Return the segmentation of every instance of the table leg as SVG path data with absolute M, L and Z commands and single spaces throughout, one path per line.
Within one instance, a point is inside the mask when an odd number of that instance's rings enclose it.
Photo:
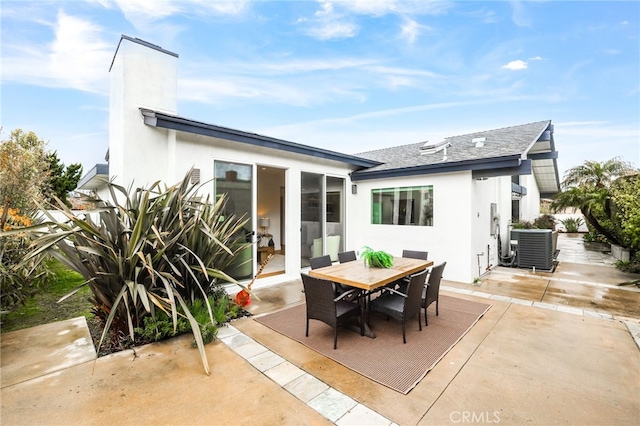
M 367 301 L 368 295 L 363 289 L 358 295 L 360 303 L 364 313 L 363 317 L 367 316 L 364 320 L 364 336 L 371 338 L 375 338 L 376 336 L 374 332 L 370 328 L 368 312 L 367 307 Z M 345 325 L 348 329 L 355 332 L 360 333 L 360 320 L 356 321 L 351 321 Z
M 354 321 L 350 321 L 349 323 L 345 324 L 345 327 L 351 331 L 355 332 L 359 334 L 360 332 L 360 325 L 358 320 L 358 322 Z M 367 337 L 371 338 L 375 338 L 376 336 L 369 326 L 365 320 L 364 327 L 364 335 Z

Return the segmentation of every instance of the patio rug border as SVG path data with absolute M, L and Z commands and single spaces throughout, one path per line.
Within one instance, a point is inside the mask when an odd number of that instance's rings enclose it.
M 408 394 L 437 364 L 475 325 L 493 305 L 440 294 L 439 316 L 435 317 L 435 303 L 429 309 L 429 327 L 424 327 L 424 321 L 422 334 L 437 327 L 454 328 L 443 336 L 448 339 L 433 353 L 434 357 L 427 361 L 420 360 L 417 365 L 413 367 L 407 372 L 401 372 L 402 366 L 400 357 L 391 357 L 384 359 L 384 366 L 390 368 L 389 375 L 374 375 L 365 368 L 358 368 L 344 358 L 344 349 L 353 350 L 353 339 L 369 339 L 362 342 L 372 347 L 379 338 L 370 339 L 343 329 L 339 329 L 338 348 L 334 353 L 333 346 L 333 330 L 325 324 L 315 320 L 310 321 L 309 341 L 304 335 L 306 306 L 304 303 L 272 313 L 252 318 L 257 322 L 297 342 L 371 380 L 403 394 Z M 388 327 L 400 346 L 397 348 L 409 348 L 402 343 L 401 325 L 396 320 L 386 321 L 382 318 L 374 318 L 374 330 Z M 415 318 L 407 322 L 407 346 L 420 337 Z M 272 322 L 295 314 L 295 320 L 286 321 L 288 328 L 279 327 Z M 377 363 L 370 363 L 382 368 L 382 360 Z M 460 304 L 467 306 L 467 310 L 457 308 Z M 396 368 L 388 366 L 396 361 Z M 465 324 L 458 324 L 462 319 Z M 429 339 L 425 335 L 422 339 Z M 421 315 L 421 321 L 425 320 Z M 419 344 L 425 345 L 424 341 Z

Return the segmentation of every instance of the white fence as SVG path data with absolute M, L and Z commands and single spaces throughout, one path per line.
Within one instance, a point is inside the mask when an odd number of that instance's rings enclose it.
M 68 220 L 66 216 L 61 212 L 57 210 L 48 210 L 48 214 L 52 216 L 56 222 L 67 222 Z M 78 217 L 82 217 L 88 214 L 88 210 L 71 210 L 72 214 Z M 98 220 L 98 213 L 91 213 L 90 215 L 94 221 Z M 40 213 L 39 216 L 42 220 L 47 221 L 50 219 L 42 213 Z

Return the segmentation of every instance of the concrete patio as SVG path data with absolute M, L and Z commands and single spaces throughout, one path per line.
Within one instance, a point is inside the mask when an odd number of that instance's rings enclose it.
M 443 281 L 442 294 L 492 303 L 491 309 L 408 395 L 402 395 L 372 381 L 246 317 L 219 331 L 220 340 L 205 347 L 212 375 L 205 376 L 197 350 L 191 348 L 188 335 L 97 359 L 83 318 L 3 334 L 1 344 L 1 424 L 179 424 L 183 425 L 272 424 L 406 425 L 447 424 L 638 424 L 640 417 L 640 290 L 634 286 L 617 286 L 640 277 L 616 271 L 608 254 L 586 250 L 582 243 L 562 234 L 558 245 L 564 258 L 553 273 L 499 267 L 484 276 L 481 283 L 467 284 Z M 305 301 L 299 280 L 274 287 L 260 289 L 250 309 L 257 316 Z

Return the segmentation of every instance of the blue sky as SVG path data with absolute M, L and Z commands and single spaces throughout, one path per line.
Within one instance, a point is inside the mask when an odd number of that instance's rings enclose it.
M 426 141 L 436 142 L 450 136 L 550 119 L 554 122 L 560 173 L 587 160 L 603 161 L 618 156 L 640 165 L 640 2 L 449 1 L 259 1 L 255 2 L 119 0 L 59 1 L 1 1 L 1 120 L 3 140 L 15 128 L 35 131 L 66 164 L 81 163 L 86 170 L 103 161 L 108 145 L 109 66 L 121 35 L 137 37 L 179 54 L 178 111 L 180 116 L 347 153 L 356 153 L 384 147 Z

